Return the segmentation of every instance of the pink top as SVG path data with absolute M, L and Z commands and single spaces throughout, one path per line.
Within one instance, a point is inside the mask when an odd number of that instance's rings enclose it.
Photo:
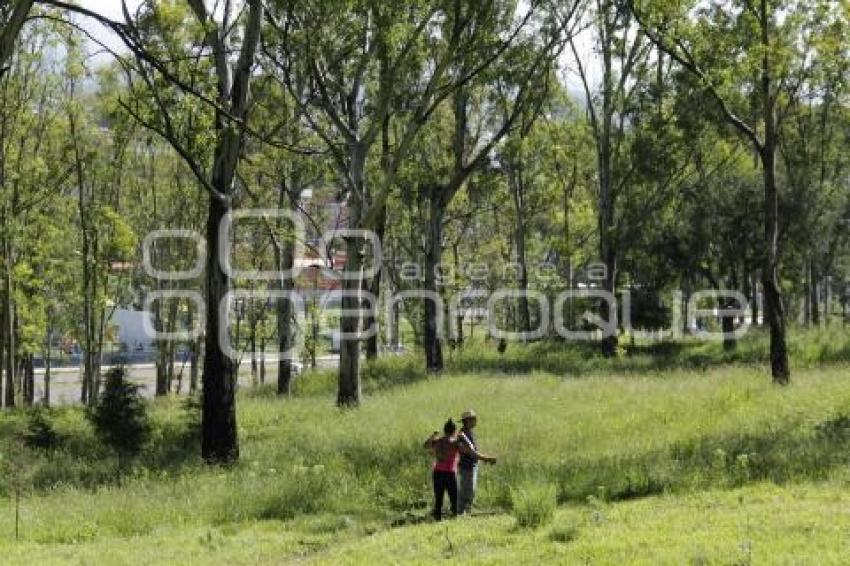
M 448 472 L 456 472 L 459 458 L 459 449 L 456 442 L 445 437 L 442 437 L 434 442 L 434 450 L 438 458 L 433 467 L 433 471 Z M 437 446 L 441 444 L 443 446 Z

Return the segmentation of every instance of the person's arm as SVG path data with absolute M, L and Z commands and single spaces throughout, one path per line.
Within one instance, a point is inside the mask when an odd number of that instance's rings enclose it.
M 439 433 L 436 431 L 432 433 L 432 434 L 425 442 L 423 447 L 425 448 L 423 449 L 429 450 L 433 449 L 434 445 L 436 441 L 439 437 Z
M 460 440 L 458 445 L 461 452 L 466 455 L 471 456 L 477 460 L 485 462 L 485 463 L 494 464 L 497 462 L 497 458 L 482 453 L 478 451 L 471 447 L 468 443 L 463 440 Z

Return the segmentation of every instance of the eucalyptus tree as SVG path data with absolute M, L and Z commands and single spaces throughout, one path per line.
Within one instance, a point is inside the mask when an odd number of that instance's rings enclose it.
M 820 40 L 832 25 L 843 25 L 846 17 L 840 4 L 826 1 L 768 0 L 734 0 L 706 5 L 696 2 L 671 3 L 658 0 L 629 0 L 631 11 L 641 23 L 641 28 L 654 44 L 699 81 L 717 114 L 749 142 L 758 156 L 762 167 L 764 235 L 761 278 L 765 302 L 765 315 L 770 328 L 770 365 L 774 384 L 789 384 L 791 377 L 786 342 L 786 315 L 779 279 L 781 253 L 780 234 L 782 226 L 777 169 L 777 160 L 783 125 L 789 115 L 795 94 L 810 89 L 812 69 L 827 55 Z
M 262 0 L 246 0 L 243 10 L 232 2 L 225 2 L 220 10 L 211 10 L 203 0 L 144 4 L 132 15 L 124 4 L 124 22 L 114 21 L 88 9 L 62 1 L 40 0 L 42 4 L 54 6 L 95 20 L 117 34 L 130 50 L 131 57 L 114 54 L 134 95 L 122 101 L 124 107 L 140 124 L 163 137 L 186 163 L 200 185 L 209 195 L 206 223 L 207 255 L 205 262 L 206 323 L 203 372 L 202 433 L 202 455 L 209 464 L 235 461 L 239 457 L 235 404 L 236 366 L 219 340 L 220 332 L 228 323 L 227 312 L 220 308 L 231 290 L 231 277 L 218 260 L 222 242 L 219 237 L 219 228 L 237 201 L 236 173 L 243 156 L 249 115 L 252 104 L 251 87 L 264 16 Z
M 220 332 L 228 323 L 227 317 L 220 317 L 231 286 L 231 278 L 218 259 L 223 242 L 219 238 L 220 226 L 233 207 L 236 196 L 236 172 L 242 158 L 246 134 L 245 125 L 251 106 L 251 85 L 264 14 L 263 1 L 248 0 L 244 14 L 233 14 L 230 1 L 220 14 L 211 12 L 202 0 L 186 0 L 195 22 L 169 14 L 167 5 L 153 6 L 142 24 L 149 23 L 145 36 L 136 27 L 127 34 L 137 46 L 137 76 L 156 110 L 144 116 L 131 109 L 142 124 L 161 134 L 185 160 L 201 185 L 209 194 L 206 228 L 207 251 L 205 288 L 206 296 L 206 327 L 203 370 L 202 423 L 202 455 L 210 463 L 235 461 L 239 455 L 235 408 L 236 366 L 220 342 Z M 178 81 L 168 76 L 171 89 L 162 89 L 162 62 L 154 57 L 177 56 L 178 61 L 170 71 L 179 81 L 189 84 L 199 79 L 198 75 L 181 78 L 180 60 L 198 58 L 199 53 L 211 61 L 203 72 L 211 93 L 209 97 L 211 111 L 193 121 L 183 113 L 180 102 L 186 102 L 186 93 L 173 85 Z M 147 34 L 158 34 L 167 41 L 173 38 L 175 24 L 180 28 L 188 24 L 193 26 L 191 44 L 165 43 L 165 51 L 152 56 L 145 43 Z M 191 144 L 197 143 L 198 127 L 210 139 L 211 155 L 198 155 Z M 148 49 L 142 56 L 139 49 Z
M 277 36 L 267 42 L 266 52 L 277 71 L 275 75 L 299 108 L 299 112 L 327 148 L 346 198 L 348 228 L 353 230 L 374 228 L 374 220 L 384 208 L 381 193 L 390 189 L 393 165 L 389 165 L 381 187 L 372 187 L 367 180 L 368 162 L 375 152 L 379 136 L 399 93 L 393 79 L 402 79 L 409 71 L 409 57 L 418 55 L 417 51 L 437 10 L 425 3 L 415 2 L 391 7 L 373 2 L 349 2 L 342 6 L 337 3 L 277 2 L 269 12 Z M 342 308 L 349 315 L 340 317 L 341 341 L 337 403 L 341 406 L 354 406 L 360 403 L 360 317 L 349 314 L 360 310 L 365 248 L 363 239 L 350 232 L 345 238 L 346 258 Z M 435 93 L 429 91 L 423 99 L 416 114 L 424 114 Z M 405 136 L 411 140 L 420 125 L 411 119 Z M 428 89 L 432 91 L 440 84 L 442 69 L 437 69 Z
M 633 135 L 630 116 L 635 106 L 636 98 L 642 88 L 650 62 L 649 43 L 637 27 L 633 19 L 618 0 L 597 0 L 586 15 L 588 28 L 593 33 L 593 49 L 598 55 L 599 70 L 598 84 L 585 54 L 580 53 L 575 40 L 570 42 L 574 65 L 584 93 L 588 120 L 593 137 L 596 153 L 598 186 L 597 211 L 599 259 L 605 267 L 603 287 L 610 297 L 601 305 L 600 315 L 608 328 L 602 343 L 604 355 L 611 356 L 616 353 L 618 341 L 617 331 L 618 327 L 616 296 L 619 261 L 623 252 L 620 245 L 622 241 L 618 209 L 632 181 L 633 165 L 631 154 Z
M 511 203 L 510 228 L 514 260 L 516 265 L 516 286 L 522 292 L 527 291 L 532 283 L 532 271 L 544 263 L 547 269 L 561 267 L 561 282 L 569 282 L 569 267 L 573 249 L 570 220 L 572 205 L 580 203 L 583 197 L 580 186 L 586 184 L 592 160 L 585 150 L 591 142 L 584 134 L 586 130 L 566 92 L 556 84 L 551 94 L 544 92 L 539 104 L 526 109 L 517 122 L 517 127 L 511 131 L 495 153 L 499 171 L 504 178 L 507 200 Z M 532 330 L 530 305 L 527 297 L 521 293 L 517 301 L 517 330 L 528 332 Z M 511 100 L 500 93 L 497 98 L 500 102 L 510 104 Z M 508 117 L 509 106 L 502 106 L 504 120 Z M 561 206 L 553 207 L 553 202 L 559 202 Z
M 251 146 L 252 158 L 242 172 L 246 185 L 253 185 L 249 199 L 262 208 L 262 203 L 273 203 L 281 213 L 277 218 L 263 220 L 264 239 L 271 244 L 271 264 L 265 270 L 278 272 L 271 288 L 287 296 L 296 288 L 296 279 L 301 270 L 295 266 L 299 247 L 315 260 L 314 266 L 323 265 L 326 258 L 321 257 L 322 251 L 310 246 L 322 235 L 324 223 L 323 210 L 316 210 L 306 205 L 304 197 L 309 189 L 312 197 L 318 197 L 329 190 L 324 186 L 332 171 L 322 144 L 304 118 L 302 108 L 275 76 L 278 66 L 268 59 L 261 59 L 263 73 L 255 84 L 256 104 L 252 121 L 257 129 L 266 132 L 264 137 L 275 139 L 273 144 L 258 141 Z M 290 396 L 294 372 L 293 362 L 296 333 L 305 331 L 297 327 L 296 303 L 289 299 L 279 299 L 276 304 L 275 319 L 278 352 L 293 355 L 279 355 L 277 363 L 277 394 Z M 296 215 L 304 222 L 305 234 L 300 234 L 290 219 Z
M 412 145 L 437 108 L 452 97 L 453 93 L 499 58 L 528 23 L 529 15 L 517 27 L 496 31 L 484 24 L 496 13 L 505 12 L 500 2 L 432 1 L 413 0 L 393 5 L 367 1 L 353 1 L 345 3 L 275 2 L 268 12 L 277 38 L 269 41 L 266 52 L 278 69 L 278 78 L 302 109 L 304 118 L 328 149 L 346 197 L 349 229 L 378 229 L 385 222 L 387 200 L 401 165 L 409 159 Z M 360 402 L 359 358 L 360 316 L 340 317 L 341 342 L 338 405 L 354 406 Z M 347 276 L 343 282 L 343 309 L 350 314 L 361 307 L 365 251 L 363 237 L 345 236 Z M 468 56 L 471 64 L 461 71 L 458 62 Z M 379 173 L 370 179 L 368 173 L 371 162 Z

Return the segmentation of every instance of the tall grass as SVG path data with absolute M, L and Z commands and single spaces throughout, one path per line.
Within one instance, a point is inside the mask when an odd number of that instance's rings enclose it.
M 844 368 L 800 369 L 810 363 L 843 360 L 846 339 L 813 332 L 803 342 L 791 341 L 796 368 L 792 387 L 776 389 L 764 369 L 745 365 L 715 368 L 660 370 L 649 362 L 656 356 L 697 359 L 703 346 L 710 361 L 720 354 L 707 346 L 691 345 L 661 354 L 634 353 L 617 361 L 606 361 L 580 348 L 560 352 L 551 345 L 511 346 L 504 356 L 483 352 L 477 359 L 502 371 L 472 368 L 473 353 L 455 352 L 451 363 L 474 371 L 429 378 L 414 357 L 387 358 L 364 367 L 365 400 L 358 410 L 340 410 L 333 406 L 334 373 L 309 373 L 297 379 L 294 399 L 281 400 L 270 392 L 241 392 L 238 404 L 242 460 L 233 468 L 210 469 L 201 464 L 197 450 L 197 423 L 181 402 L 167 400 L 151 403 L 152 437 L 120 484 L 116 480 L 117 460 L 98 442 L 79 408 L 52 409 L 49 420 L 61 442 L 50 450 L 20 447 L 29 422 L 23 413 L 0 414 L 0 448 L 6 468 L 0 476 L 0 495 L 7 496 L 23 482 L 22 537 L 45 543 L 65 543 L 112 536 L 144 535 L 166 529 L 198 528 L 331 514 L 353 518 L 354 524 L 389 524 L 408 514 L 425 518 L 430 501 L 428 485 L 429 455 L 420 448 L 424 436 L 471 405 L 481 414 L 477 438 L 483 449 L 500 457 L 498 465 L 481 469 L 479 508 L 505 510 L 517 507 L 519 489 L 532 484 L 552 486 L 557 502 L 614 501 L 658 493 L 743 485 L 767 480 L 779 483 L 825 479 L 850 464 L 850 394 Z M 12 536 L 14 515 L 0 510 L 0 540 Z M 744 357 L 764 346 L 762 336 L 741 343 L 737 354 Z M 569 363 L 587 373 L 585 379 L 570 379 Z
M 785 482 L 826 478 L 850 460 L 850 395 L 842 370 L 800 371 L 792 388 L 771 387 L 768 374 L 755 370 L 737 369 L 567 380 L 543 374 L 520 377 L 457 376 L 422 381 L 374 395 L 357 411 L 338 411 L 327 397 L 317 396 L 284 401 L 261 397 L 241 397 L 239 407 L 243 459 L 234 469 L 206 469 L 194 457 L 171 461 L 156 452 L 184 425 L 179 403 L 158 403 L 152 410 L 155 439 L 120 486 L 114 482 L 114 461 L 99 449 L 76 409 L 58 411 L 54 426 L 69 441 L 51 453 L 31 451 L 32 482 L 24 506 L 24 537 L 43 542 L 65 542 L 98 537 L 149 533 L 158 529 L 288 519 L 306 514 L 331 513 L 391 522 L 404 513 L 427 515 L 429 457 L 421 448 L 422 439 L 442 421 L 472 404 L 481 415 L 478 436 L 482 448 L 499 456 L 499 464 L 481 469 L 480 508 L 509 509 L 516 500 L 516 488 L 534 483 L 554 486 L 557 501 L 617 500 L 670 491 L 736 486 L 766 480 Z M 9 414 L 0 420 L 7 442 L 24 423 Z M 0 538 L 11 532 L 11 515 L 0 513 Z M 0 480 L 8 491 L 8 476 Z
M 511 511 L 516 520 L 517 526 L 521 528 L 538 528 L 551 522 L 554 517 L 556 506 L 556 491 L 555 486 L 548 484 L 528 484 L 511 489 L 511 497 L 512 506 Z

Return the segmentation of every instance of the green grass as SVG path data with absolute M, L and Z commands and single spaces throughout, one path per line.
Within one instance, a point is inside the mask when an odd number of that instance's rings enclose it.
M 568 372 L 478 370 L 429 378 L 409 358 L 391 358 L 364 369 L 366 398 L 360 409 L 343 411 L 333 407 L 333 376 L 326 372 L 299 378 L 294 399 L 280 400 L 267 390 L 243 391 L 238 404 L 242 460 L 232 468 L 208 469 L 197 461 L 195 420 L 176 399 L 152 404 L 153 438 L 129 474 L 119 478 L 115 459 L 98 444 L 80 410 L 60 409 L 50 416 L 63 445 L 49 452 L 18 447 L 27 419 L 17 412 L 0 414 L 0 494 L 0 555 L 5 563 L 195 563 L 272 564 L 301 560 L 335 563 L 434 562 L 455 556 L 480 562 L 647 563 L 842 563 L 842 534 L 850 527 L 845 489 L 850 472 L 850 391 L 846 366 L 809 367 L 799 361 L 802 352 L 836 351 L 834 338 L 823 348 L 814 339 L 795 350 L 797 368 L 791 388 L 775 388 L 764 368 L 741 364 L 695 369 L 625 369 L 602 364 L 629 364 L 628 360 L 606 361 L 577 380 Z M 481 414 L 479 440 L 484 449 L 499 456 L 499 465 L 482 469 L 478 510 L 486 515 L 438 524 L 428 522 L 430 457 L 420 448 L 425 435 L 470 405 Z M 14 541 L 13 492 L 22 487 L 20 541 Z M 509 350 L 508 361 L 530 355 Z
M 659 496 L 632 502 L 566 507 L 557 513 L 551 526 L 535 530 L 517 529 L 509 517 L 503 515 L 405 528 L 344 542 L 316 555 L 314 564 L 374 564 L 378 563 L 435 564 L 450 560 L 470 564 L 638 564 L 642 565 L 719 564 L 845 564 L 850 547 L 846 534 L 850 521 L 847 516 L 850 495 L 844 483 L 830 483 L 821 485 L 797 485 L 783 489 L 772 485 L 761 485 L 730 491 L 713 491 L 672 496 Z
M 289 521 L 258 521 L 212 526 L 163 527 L 147 535 L 115 538 L 94 537 L 82 543 L 40 544 L 29 542 L 3 544 L 4 564 L 220 564 L 277 564 L 289 562 L 316 564 L 433 564 L 455 559 L 474 564 L 527 564 L 531 563 L 592 564 L 845 564 L 850 547 L 846 534 L 850 521 L 847 517 L 850 498 L 847 482 L 833 481 L 816 485 L 802 484 L 784 487 L 763 484 L 732 490 L 657 496 L 629 502 L 562 507 L 556 514 L 551 525 L 536 529 L 517 529 L 513 519 L 507 515 L 466 518 L 439 524 L 432 523 L 373 531 L 352 519 L 323 515 Z

